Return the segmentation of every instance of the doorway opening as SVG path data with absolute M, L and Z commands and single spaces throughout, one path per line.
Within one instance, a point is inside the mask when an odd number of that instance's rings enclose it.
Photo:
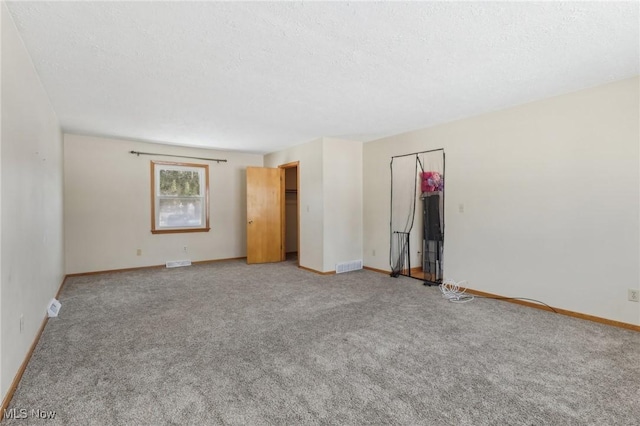
M 300 266 L 300 211 L 299 207 L 300 187 L 300 174 L 299 162 L 292 162 L 278 166 L 284 171 L 284 177 L 282 187 L 282 205 L 281 209 L 282 213 L 282 259 L 285 260 L 291 260 L 295 259 L 297 265 Z

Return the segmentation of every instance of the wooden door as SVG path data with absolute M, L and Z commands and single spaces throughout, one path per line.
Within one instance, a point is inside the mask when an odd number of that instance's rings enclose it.
M 274 168 L 248 167 L 246 172 L 247 190 L 247 264 L 258 263 L 277 262 L 283 260 L 281 255 L 283 246 L 282 233 L 283 170 Z

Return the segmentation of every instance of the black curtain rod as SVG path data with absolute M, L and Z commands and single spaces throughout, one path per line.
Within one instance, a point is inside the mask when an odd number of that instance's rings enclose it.
M 407 154 L 395 156 L 390 157 L 393 158 L 397 158 L 401 157 L 410 156 L 428 153 L 432 152 L 443 151 L 445 150 L 442 148 L 439 149 L 436 149 L 425 151 L 418 152 Z
M 164 154 L 152 153 L 133 151 L 133 149 L 130 153 L 130 154 L 134 154 L 138 156 L 143 155 L 150 155 L 159 156 L 174 157 L 185 158 L 202 160 L 209 161 L 214 161 L 218 163 L 223 162 L 227 162 L 227 160 L 225 159 L 218 159 L 208 158 L 189 156 L 176 155 Z

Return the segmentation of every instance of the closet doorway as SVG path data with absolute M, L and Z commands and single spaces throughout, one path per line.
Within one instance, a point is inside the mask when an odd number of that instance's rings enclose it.
M 282 226 L 282 259 L 292 260 L 295 259 L 298 266 L 300 265 L 300 201 L 300 171 L 299 162 L 296 161 L 278 166 L 284 171 L 284 185 L 282 185 Z

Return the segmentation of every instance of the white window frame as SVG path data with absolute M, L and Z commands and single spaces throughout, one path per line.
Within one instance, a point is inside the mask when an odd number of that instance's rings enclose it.
M 169 162 L 151 161 L 151 231 L 153 234 L 174 233 L 199 232 L 207 232 L 210 230 L 209 221 L 209 172 L 208 165 L 204 164 Z M 202 216 L 201 225 L 196 227 L 190 226 L 160 226 L 160 200 L 173 197 L 160 194 L 160 172 L 163 170 L 174 170 L 196 172 L 199 174 L 200 184 L 200 195 L 189 197 L 200 201 L 202 208 Z

